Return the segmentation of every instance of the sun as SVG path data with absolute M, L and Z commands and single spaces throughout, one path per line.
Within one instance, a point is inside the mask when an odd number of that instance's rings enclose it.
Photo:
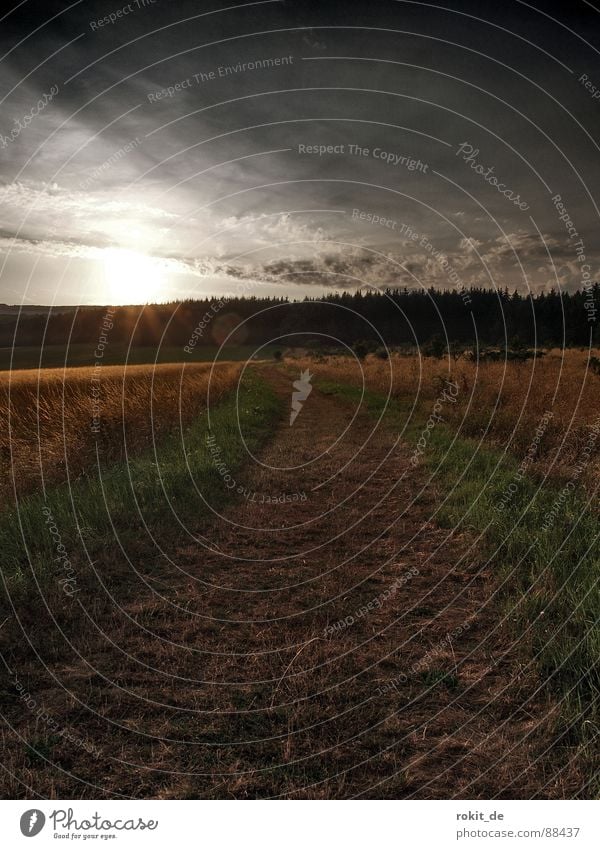
M 139 252 L 122 248 L 108 248 L 103 251 L 103 267 L 107 297 L 109 303 L 125 305 L 150 303 L 156 298 L 164 284 L 164 273 L 159 260 Z

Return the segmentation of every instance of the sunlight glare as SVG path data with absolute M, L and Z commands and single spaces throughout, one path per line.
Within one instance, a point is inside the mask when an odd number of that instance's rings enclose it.
M 111 304 L 131 305 L 149 303 L 158 298 L 164 279 L 164 274 L 159 261 L 145 254 L 132 250 L 120 248 L 109 248 L 103 251 L 104 274 L 107 298 Z

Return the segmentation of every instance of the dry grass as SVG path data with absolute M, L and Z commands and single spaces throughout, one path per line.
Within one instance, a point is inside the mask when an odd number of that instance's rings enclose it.
M 596 484 L 600 465 L 600 438 L 594 441 L 592 427 L 600 417 L 600 377 L 588 369 L 588 352 L 552 350 L 540 359 L 521 362 L 482 362 L 399 356 L 394 354 L 388 362 L 369 355 L 361 365 L 364 373 L 365 389 L 387 394 L 391 383 L 392 396 L 412 405 L 414 400 L 422 412 L 429 414 L 443 389 L 445 380 L 455 381 L 459 388 L 456 404 L 445 403 L 443 409 L 444 418 L 460 436 L 479 438 L 496 447 L 505 447 L 520 460 L 524 459 L 536 436 L 536 431 L 548 410 L 553 414 L 535 450 L 532 466 L 559 476 L 572 476 L 578 465 L 585 463 L 585 469 L 576 475 L 583 484 Z M 308 368 L 322 379 L 361 385 L 362 377 L 355 359 L 330 357 L 318 361 L 308 358 L 289 360 L 294 368 Z M 591 447 L 588 460 L 586 449 Z
M 100 458 L 102 462 L 118 462 L 147 448 L 166 434 L 190 422 L 206 405 L 206 393 L 210 382 L 211 404 L 236 385 L 240 370 L 240 364 L 223 363 L 216 366 L 212 374 L 210 364 L 172 364 L 152 366 L 105 366 L 99 369 L 79 368 L 13 371 L 0 375 L 0 452 L 6 472 L 0 480 L 0 493 L 5 504 L 12 497 L 13 483 L 19 496 L 79 476 Z

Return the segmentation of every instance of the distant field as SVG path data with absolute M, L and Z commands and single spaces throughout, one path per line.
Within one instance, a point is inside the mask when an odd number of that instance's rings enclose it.
M 39 347 L 0 348 L 0 370 L 17 369 L 37 369 L 40 365 L 40 353 L 42 368 L 53 368 L 65 366 L 91 366 L 95 364 L 94 347 L 88 344 L 75 344 L 70 346 L 46 346 L 41 353 Z M 212 362 L 220 349 L 216 346 L 198 346 L 192 355 L 185 353 L 181 346 L 172 346 L 162 347 L 157 351 L 156 347 L 139 347 L 129 350 L 126 346 L 112 345 L 107 347 L 102 361 L 104 365 L 139 364 L 188 362 Z M 256 350 L 256 346 L 250 345 L 225 347 L 219 354 L 219 361 L 244 361 L 252 357 Z M 259 359 L 272 359 L 277 346 L 272 345 L 260 348 Z

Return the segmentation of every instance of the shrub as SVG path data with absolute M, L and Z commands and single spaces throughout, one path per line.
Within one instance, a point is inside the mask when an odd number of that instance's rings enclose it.
M 356 341 L 352 347 L 353 352 L 359 360 L 364 360 L 366 356 L 369 351 L 369 346 L 364 340 L 360 340 Z

